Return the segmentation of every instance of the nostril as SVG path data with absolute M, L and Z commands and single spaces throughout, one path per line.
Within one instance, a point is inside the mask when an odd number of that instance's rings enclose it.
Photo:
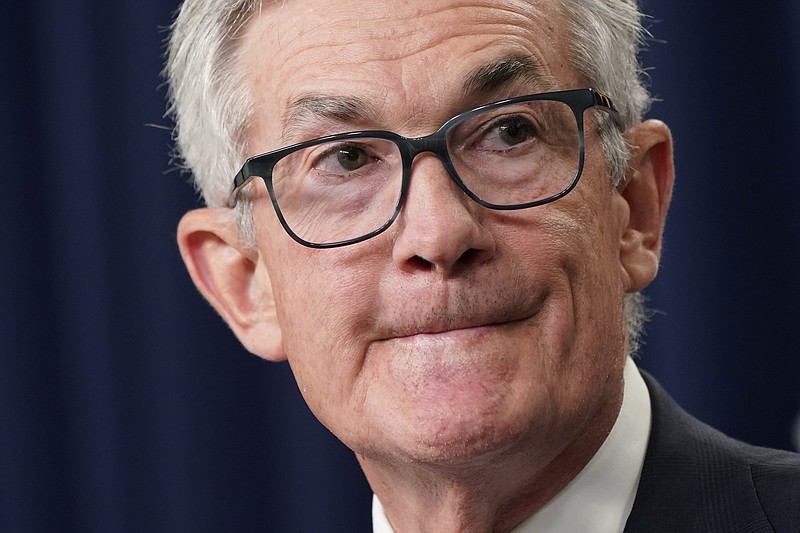
M 481 251 L 474 248 L 470 248 L 465 251 L 452 263 L 445 263 L 441 261 L 434 260 L 430 260 L 418 255 L 413 256 L 409 261 L 409 265 L 412 269 L 420 271 L 434 271 L 440 268 L 450 271 L 457 269 L 467 268 L 480 261 Z
M 426 271 L 435 269 L 434 263 L 422 257 L 418 256 L 413 256 L 410 261 L 416 269 L 422 270 Z
M 464 251 L 458 260 L 457 263 L 465 264 L 469 264 L 475 261 L 479 254 L 478 250 L 474 248 L 470 248 Z

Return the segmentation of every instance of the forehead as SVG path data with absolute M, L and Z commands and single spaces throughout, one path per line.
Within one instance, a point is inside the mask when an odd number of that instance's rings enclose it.
M 556 0 L 477 1 L 447 0 L 295 0 L 287 2 L 276 2 L 266 8 L 251 22 L 242 39 L 239 58 L 247 82 L 253 89 L 256 127 L 263 131 L 265 124 L 274 125 L 286 122 L 289 108 L 309 95 L 353 96 L 370 103 L 377 113 L 385 112 L 405 124 L 419 116 L 430 117 L 432 123 L 443 118 L 431 116 L 432 107 L 444 114 L 462 111 L 458 100 L 467 78 L 483 65 L 488 65 L 502 58 L 528 58 L 540 78 L 537 89 L 543 91 L 577 86 L 576 75 L 568 59 L 566 21 Z

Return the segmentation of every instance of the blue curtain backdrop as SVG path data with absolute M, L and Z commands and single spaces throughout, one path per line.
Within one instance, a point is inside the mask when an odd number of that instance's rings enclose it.
M 286 364 L 269 364 L 247 354 L 195 291 L 173 245 L 179 215 L 198 203 L 185 177 L 171 169 L 160 73 L 163 33 L 178 0 L 74 0 L 70 2 L 14 2 L 0 17 L 0 111 L 3 188 L 0 198 L 0 531 L 172 531 L 368 531 L 370 492 L 349 452 L 313 419 L 299 397 Z M 796 446 L 792 428 L 800 409 L 800 355 L 797 348 L 800 244 L 800 2 L 781 0 L 738 9 L 728 0 L 689 2 L 646 1 L 654 40 L 642 58 L 651 68 L 652 90 L 660 99 L 649 115 L 667 120 L 675 135 L 678 174 L 661 271 L 649 294 L 657 315 L 650 326 L 642 361 L 689 411 L 732 435 L 754 443 L 790 449 Z

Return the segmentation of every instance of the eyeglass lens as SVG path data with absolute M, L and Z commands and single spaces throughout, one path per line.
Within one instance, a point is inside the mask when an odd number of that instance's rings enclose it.
M 482 200 L 495 206 L 514 206 L 547 199 L 568 189 L 577 176 L 580 158 L 580 132 L 572 109 L 565 103 L 547 100 L 536 100 L 492 108 L 450 125 L 447 131 L 447 150 L 455 172 L 466 188 Z M 360 137 L 341 141 L 333 141 L 311 146 L 289 154 L 276 163 L 271 174 L 274 195 L 285 222 L 298 237 L 311 243 L 324 244 L 359 238 L 379 229 L 393 217 L 399 201 L 403 180 L 403 163 L 400 149 L 393 140 Z

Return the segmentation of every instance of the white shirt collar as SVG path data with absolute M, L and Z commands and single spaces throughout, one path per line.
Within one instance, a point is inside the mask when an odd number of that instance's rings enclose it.
M 651 422 L 651 408 L 649 392 L 639 371 L 632 359 L 628 357 L 624 371 L 624 396 L 619 415 L 608 437 L 595 455 L 579 474 L 554 498 L 537 512 L 514 529 L 513 533 L 557 532 L 562 533 L 622 533 L 635 499 L 648 441 Z M 395 533 L 392 528 L 377 497 L 373 497 L 372 516 L 374 533 Z

